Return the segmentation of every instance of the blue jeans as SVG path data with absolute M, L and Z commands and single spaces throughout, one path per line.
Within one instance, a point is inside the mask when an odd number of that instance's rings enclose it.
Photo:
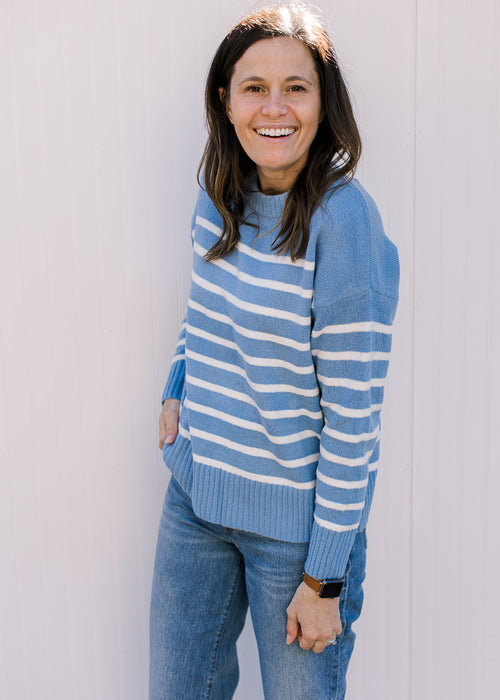
M 194 514 L 189 498 L 173 477 L 168 487 L 160 525 L 153 581 L 150 623 L 151 658 L 150 673 L 150 700 L 229 700 L 233 696 L 239 677 L 236 643 L 244 624 L 246 612 L 249 606 L 257 641 L 265 700 L 342 700 L 345 696 L 345 677 L 355 638 L 351 625 L 359 617 L 363 598 L 362 583 L 365 575 L 366 539 L 364 530 L 356 536 L 347 567 L 340 605 L 343 630 L 335 645 L 328 646 L 321 654 L 302 650 L 296 641 L 288 647 L 285 643 L 286 631 L 286 609 L 301 581 L 308 545 L 274 540 L 251 533 L 227 528 L 201 520 Z

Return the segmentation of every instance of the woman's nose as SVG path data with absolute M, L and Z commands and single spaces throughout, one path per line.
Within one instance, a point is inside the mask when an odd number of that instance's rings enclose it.
M 267 97 L 262 107 L 262 113 L 267 116 L 274 118 L 281 116 L 286 114 L 288 108 L 281 92 L 282 91 L 276 91 L 270 93 Z

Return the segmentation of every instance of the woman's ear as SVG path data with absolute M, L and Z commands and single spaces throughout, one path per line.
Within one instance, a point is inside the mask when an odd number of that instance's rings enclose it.
M 226 113 L 231 123 L 233 123 L 231 109 L 229 100 L 226 100 L 227 94 L 227 92 L 225 88 L 219 87 L 218 89 L 220 101 L 224 103 L 225 107 Z

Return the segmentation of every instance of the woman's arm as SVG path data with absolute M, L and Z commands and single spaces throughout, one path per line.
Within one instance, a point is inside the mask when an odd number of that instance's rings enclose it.
M 343 576 L 365 503 L 369 471 L 376 466 L 372 459 L 378 446 L 381 404 L 391 342 L 391 324 L 396 302 L 372 290 L 366 291 L 316 312 L 311 341 L 325 421 L 320 440 L 320 457 L 318 461 L 315 512 L 308 556 L 304 568 L 309 575 L 321 579 L 339 579 Z M 302 648 L 321 653 L 330 639 L 342 632 L 338 599 L 322 599 L 302 582 L 287 610 L 287 644 L 297 639 Z
M 180 409 L 180 401 L 184 387 L 185 381 L 185 337 L 186 323 L 184 319 L 182 324 L 176 349 L 171 365 L 170 372 L 162 396 L 162 409 L 159 418 L 159 448 L 163 449 L 165 442 L 169 444 L 173 443 L 178 431 L 178 421 Z
M 165 443 L 170 444 L 174 442 L 178 431 L 178 422 L 183 391 L 185 383 L 185 347 L 186 325 L 186 316 L 181 327 L 175 353 L 171 364 L 170 371 L 162 396 L 162 409 L 159 418 L 159 448 L 163 449 Z M 196 218 L 196 206 L 191 221 L 191 238 L 192 242 L 194 238 L 194 230 Z
M 392 338 L 392 325 L 397 305 L 399 278 L 399 266 L 396 248 L 385 235 L 378 210 L 369 195 L 358 184 L 349 187 L 332 202 L 330 223 L 318 244 L 311 336 L 311 346 L 325 422 L 320 437 L 320 453 L 316 475 L 315 509 L 308 554 L 304 567 L 309 575 L 319 579 L 339 579 L 343 577 L 353 543 L 374 481 L 368 474 L 376 471 L 379 446 L 380 417 Z M 321 605 L 325 602 L 312 591 L 301 591 L 306 584 L 300 585 L 288 611 L 288 624 L 293 636 L 298 623 L 310 649 L 322 651 L 325 637 L 339 628 L 338 606 L 329 623 L 326 614 L 318 627 L 316 622 Z
M 316 475 L 316 488 L 314 520 L 305 570 L 311 576 L 323 579 L 340 579 L 343 575 L 368 495 L 369 473 L 377 468 L 380 431 L 380 417 L 392 338 L 391 326 L 396 306 L 396 299 L 373 288 L 369 288 L 326 307 L 316 309 L 311 341 L 324 418 L 320 441 L 320 454 Z

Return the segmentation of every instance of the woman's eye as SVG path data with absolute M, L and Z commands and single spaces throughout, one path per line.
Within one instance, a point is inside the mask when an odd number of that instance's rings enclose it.
M 305 91 L 305 90 L 304 86 L 300 85 L 293 85 L 288 89 L 293 92 L 298 92 Z
M 247 93 L 248 92 L 260 92 L 261 90 L 260 86 L 255 85 L 251 85 L 246 88 Z

